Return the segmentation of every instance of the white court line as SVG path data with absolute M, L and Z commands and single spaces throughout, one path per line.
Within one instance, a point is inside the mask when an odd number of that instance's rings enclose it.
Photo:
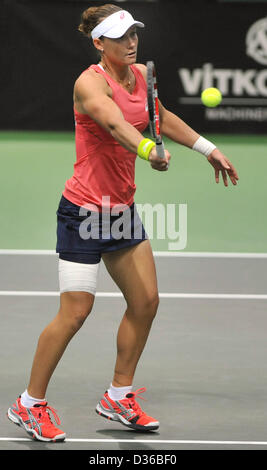
M 158 251 L 153 251 L 154 257 L 183 257 L 206 258 L 267 258 L 267 253 L 253 253 L 231 252 L 192 252 Z M 0 255 L 58 255 L 54 250 L 27 250 L 5 249 L 0 249 Z
M 0 255 L 56 255 L 56 254 L 55 250 L 27 250 L 5 249 L 1 249 L 0 251 Z
M 147 444 L 176 444 L 181 445 L 185 444 L 196 445 L 194 444 L 203 445 L 229 445 L 254 446 L 267 446 L 267 441 L 227 441 L 219 440 L 221 441 L 199 440 L 153 440 L 145 439 L 141 440 L 129 439 L 70 439 L 66 438 L 64 442 L 87 443 L 129 443 L 134 444 L 138 443 Z M 24 441 L 29 442 L 33 442 L 33 440 L 29 438 L 24 438 L 0 437 L 0 441 L 8 441 L 19 442 Z
M 209 258 L 257 258 L 261 259 L 263 258 L 267 258 L 267 253 L 250 253 L 228 252 L 167 252 L 161 251 L 163 252 L 154 251 L 153 253 L 155 257 L 176 257 Z
M 174 299 L 219 299 L 242 300 L 267 300 L 267 295 L 255 294 L 216 294 L 206 293 L 202 294 L 198 293 L 159 293 L 159 298 Z M 58 291 L 0 291 L 0 296 L 19 296 L 56 297 L 60 295 Z M 98 292 L 95 297 L 106 298 L 122 298 L 123 294 L 119 292 Z

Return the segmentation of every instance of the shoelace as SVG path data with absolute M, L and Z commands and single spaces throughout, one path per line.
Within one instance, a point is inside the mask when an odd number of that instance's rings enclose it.
M 144 387 L 139 389 L 138 389 L 134 392 L 130 392 L 130 393 L 126 395 L 126 397 L 132 409 L 140 416 L 141 416 L 146 413 L 141 409 L 141 408 L 137 401 L 136 402 L 136 398 L 139 398 L 145 401 L 147 401 L 139 394 L 146 392 L 146 388 Z
M 55 420 L 57 425 L 60 425 L 61 423 L 59 418 L 56 412 L 58 410 L 56 410 L 50 406 L 49 406 L 46 404 L 42 404 L 35 406 L 36 408 L 40 407 L 39 416 L 39 418 L 44 418 L 48 425 L 50 425 L 54 426 L 51 420 L 50 414 L 49 414 L 48 410 L 51 411 Z

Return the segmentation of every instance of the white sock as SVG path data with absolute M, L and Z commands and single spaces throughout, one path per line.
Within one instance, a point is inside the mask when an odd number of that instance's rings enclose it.
M 39 399 L 30 396 L 27 391 L 27 388 L 21 396 L 21 402 L 22 406 L 29 408 L 31 408 L 36 404 L 46 401 L 44 397 L 44 399 L 37 398 Z
M 111 399 L 115 401 L 118 400 L 122 400 L 125 396 L 126 394 L 131 392 L 132 390 L 132 386 L 116 387 L 112 385 L 112 383 L 111 382 L 110 387 L 108 390 L 108 394 Z

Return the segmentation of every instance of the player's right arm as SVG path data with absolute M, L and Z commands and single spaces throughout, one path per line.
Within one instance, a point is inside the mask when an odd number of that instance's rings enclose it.
M 117 142 L 131 152 L 136 153 L 139 143 L 145 138 L 136 128 L 126 121 L 120 109 L 112 99 L 112 91 L 104 78 L 99 74 L 93 71 L 87 71 L 80 76 L 75 83 L 74 88 L 74 106 L 77 111 L 83 114 L 88 114 L 91 118 L 112 135 Z M 154 149 L 152 149 L 149 159 L 153 164 L 153 168 L 160 170 L 166 168 L 166 162 L 159 160 Z
M 115 138 L 123 147 L 132 152 L 137 152 L 137 148 L 143 137 L 134 127 L 125 120 L 121 111 L 117 105 L 112 99 L 111 94 L 111 90 L 106 81 L 102 76 L 93 71 L 88 71 L 81 75 L 77 80 L 74 86 L 74 106 L 77 111 L 88 115 Z

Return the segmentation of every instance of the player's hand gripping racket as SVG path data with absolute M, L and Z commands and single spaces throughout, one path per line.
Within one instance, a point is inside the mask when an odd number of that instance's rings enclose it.
M 161 135 L 160 130 L 159 102 L 158 97 L 158 91 L 156 74 L 154 62 L 149 60 L 146 65 L 147 65 L 147 94 L 149 117 L 150 134 L 156 139 L 156 146 L 158 157 L 165 158 L 164 146 Z

